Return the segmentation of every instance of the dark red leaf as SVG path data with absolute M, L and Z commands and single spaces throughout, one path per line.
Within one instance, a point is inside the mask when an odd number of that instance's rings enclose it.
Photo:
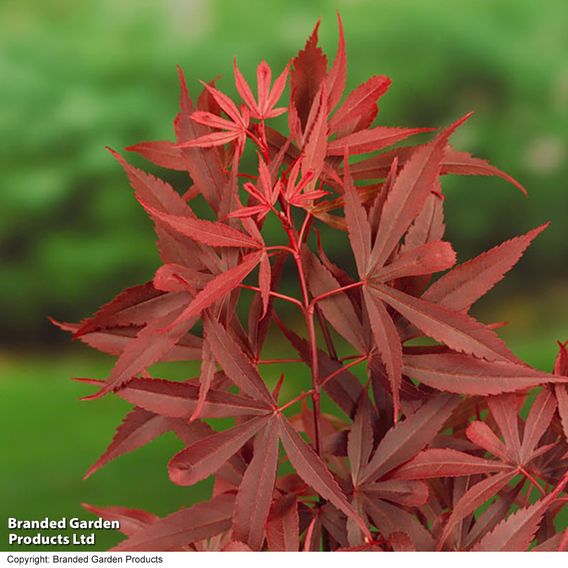
M 474 547 L 474 551 L 527 551 L 532 541 L 545 513 L 568 482 L 568 476 L 565 476 L 563 482 L 558 485 L 555 490 L 542 499 L 536 502 L 535 504 L 515 512 L 497 526 L 492 532 L 488 534 Z
M 310 110 L 325 77 L 327 66 L 327 58 L 322 51 L 317 45 L 318 39 L 319 20 L 305 46 L 292 61 L 293 68 L 290 74 L 290 80 L 291 100 L 300 120 L 302 128 L 305 127 Z
M 271 504 L 276 477 L 278 462 L 279 436 L 279 423 L 277 418 L 273 417 L 256 440 L 253 457 L 244 476 L 237 495 L 233 517 L 233 538 L 245 542 L 252 550 L 260 550 L 264 540 L 266 522 Z
M 347 59 L 346 54 L 343 26 L 339 11 L 337 14 L 339 36 L 336 56 L 331 68 L 326 77 L 326 82 L 328 97 L 327 106 L 329 110 L 332 110 L 340 100 L 343 94 L 346 82 Z
M 436 389 L 462 394 L 481 395 L 489 395 L 517 391 L 547 383 L 566 382 L 566 380 L 544 372 L 535 370 L 527 366 L 505 361 L 489 362 L 459 353 L 436 353 L 415 355 L 407 354 L 403 355 L 403 372 L 410 377 L 414 378 Z
M 205 331 L 214 356 L 230 379 L 241 389 L 250 396 L 269 405 L 273 405 L 274 401 L 262 378 L 252 363 L 226 329 L 217 321 L 210 319 L 206 321 Z
M 405 506 L 415 507 L 424 505 L 428 500 L 429 493 L 428 488 L 425 482 L 416 480 L 408 480 L 391 479 L 367 484 L 364 487 L 365 494 L 374 498 L 383 499 Z
M 183 325 L 195 319 L 204 310 L 225 297 L 233 290 L 239 286 L 246 277 L 256 266 L 259 262 L 263 252 L 258 251 L 247 255 L 235 266 L 218 275 L 205 286 L 195 297 L 188 306 L 169 327 L 169 330 L 175 326 Z
M 384 267 L 376 271 L 373 275 L 369 275 L 369 279 L 375 280 L 379 282 L 384 282 L 400 278 L 413 276 L 428 275 L 451 268 L 456 263 L 456 255 L 450 243 L 443 241 L 435 241 L 426 243 L 413 248 L 407 249 L 399 255 L 390 263 Z
M 377 297 L 388 304 L 428 336 L 445 344 L 452 349 L 486 359 L 490 361 L 516 361 L 515 357 L 495 332 L 466 314 L 454 311 L 435 304 L 409 295 L 390 287 L 374 283 L 374 290 Z
M 346 149 L 344 160 L 345 167 L 344 174 L 344 184 L 345 214 L 350 242 L 356 262 L 359 274 L 362 277 L 366 274 L 371 246 L 371 229 L 364 209 L 359 196 L 353 184 L 349 170 L 348 159 L 349 161 L 348 149 Z
M 396 326 L 383 303 L 377 296 L 371 288 L 365 287 L 363 291 L 372 332 L 378 350 L 390 381 L 395 420 L 397 421 L 400 407 L 400 389 L 402 378 L 402 347 Z
M 367 510 L 374 523 L 380 531 L 382 536 L 389 538 L 394 533 L 402 532 L 408 534 L 413 544 L 417 550 L 424 551 L 433 551 L 435 543 L 427 529 L 417 520 L 416 516 L 395 505 L 386 502 L 381 500 L 371 500 L 367 498 L 365 500 Z
M 89 469 L 84 476 L 85 480 L 102 467 L 112 460 L 147 444 L 154 439 L 166 432 L 183 428 L 185 436 L 194 436 L 197 440 L 199 436 L 199 427 L 193 427 L 186 425 L 183 421 L 168 417 L 155 414 L 141 408 L 135 408 L 125 416 L 124 420 L 119 426 L 111 443 L 100 458 Z
M 468 153 L 455 150 L 449 147 L 446 150 L 442 167 L 442 173 L 448 174 L 467 175 L 497 176 L 514 185 L 526 195 L 527 193 L 524 187 L 513 178 L 504 172 L 493 166 L 486 160 L 475 157 Z
M 108 507 L 96 507 L 82 502 L 83 508 L 97 516 L 108 521 L 119 521 L 120 525 L 120 531 L 127 536 L 131 536 L 160 519 L 157 515 L 138 509 L 132 509 L 114 506 Z
M 327 152 L 328 156 L 343 156 L 347 148 L 350 154 L 361 154 L 379 150 L 392 145 L 405 139 L 410 136 L 430 131 L 433 129 L 423 128 L 404 128 L 379 126 L 371 129 L 362 130 L 334 140 L 328 143 Z
M 466 431 L 466 435 L 469 440 L 481 448 L 500 458 L 503 462 L 514 462 L 514 456 L 509 449 L 501 441 L 495 434 L 488 425 L 483 422 L 477 420 L 468 425 Z
M 170 479 L 178 485 L 192 485 L 214 473 L 237 452 L 246 442 L 267 425 L 271 416 L 259 416 L 228 430 L 217 432 L 192 444 L 174 456 L 170 462 L 168 468 Z
M 477 457 L 463 452 L 451 449 L 434 449 L 425 450 L 419 453 L 415 457 L 398 468 L 389 475 L 389 479 L 398 479 L 419 480 L 423 479 L 453 477 L 495 472 L 510 469 L 509 467 L 499 462 Z
M 200 387 L 190 384 L 156 379 L 134 378 L 117 392 L 117 395 L 131 403 L 139 406 L 157 414 L 177 418 L 189 418 L 194 415 L 200 402 Z M 271 407 L 267 404 L 239 396 L 228 392 L 210 388 L 201 409 L 201 416 L 205 418 L 220 418 L 234 416 L 263 415 L 270 411 Z
M 356 349 L 362 352 L 366 351 L 366 340 L 364 331 L 354 307 L 346 293 L 337 293 L 317 302 L 325 317 L 338 333 L 351 343 Z M 340 283 L 308 248 L 304 247 L 302 251 L 304 264 L 307 275 L 309 289 L 312 295 L 316 297 L 341 287 Z
M 300 477 L 321 496 L 332 503 L 349 517 L 353 518 L 365 533 L 369 534 L 368 529 L 363 521 L 349 503 L 342 490 L 326 465 L 310 446 L 304 441 L 286 419 L 281 417 L 281 440 L 290 462 Z
M 337 110 L 330 121 L 330 133 L 336 133 L 340 136 L 353 132 L 358 124 L 361 118 L 376 109 L 377 101 L 389 88 L 391 81 L 388 77 L 382 75 L 372 77 L 351 92 L 347 97 L 344 102 Z
M 191 507 L 182 509 L 155 522 L 142 530 L 138 531 L 111 550 L 115 551 L 164 551 L 183 550 L 188 544 L 213 537 L 229 529 L 231 525 L 231 516 L 236 496 L 229 494 L 221 494 L 206 502 L 199 503 Z
M 75 337 L 101 330 L 118 326 L 144 325 L 156 318 L 161 317 L 182 306 L 188 301 L 189 294 L 168 294 L 156 289 L 151 281 L 142 285 L 128 288 L 98 310 L 92 317 L 82 321 L 75 332 Z
M 139 201 L 150 215 L 162 222 L 167 226 L 183 235 L 193 239 L 201 243 L 216 247 L 226 247 L 249 248 L 258 249 L 263 245 L 249 236 L 223 223 L 207 221 L 184 216 L 179 216 L 166 214 L 151 207 L 143 201 Z
M 281 551 L 298 552 L 299 548 L 299 522 L 296 497 L 292 495 L 288 495 L 274 501 L 269 513 L 266 526 L 266 536 L 269 550 L 275 552 Z
M 472 304 L 489 291 L 518 261 L 533 239 L 541 233 L 549 224 L 544 224 L 521 236 L 513 238 L 466 262 L 457 266 L 437 280 L 425 293 L 423 298 L 443 306 L 459 311 L 468 311 Z
M 412 414 L 389 430 L 377 447 L 372 458 L 363 472 L 361 481 L 368 481 L 381 478 L 395 468 L 413 457 L 430 443 L 450 416 L 459 403 L 459 399 L 454 396 L 442 394 L 433 398 Z
M 168 354 L 178 342 L 189 330 L 195 322 L 195 318 L 176 323 L 179 312 L 176 310 L 163 317 L 156 319 L 145 327 L 137 334 L 136 338 L 129 343 L 116 362 L 107 381 L 98 392 L 85 398 L 85 400 L 97 398 L 111 391 L 119 388 L 127 382 L 134 376 L 160 360 Z M 169 325 L 169 329 L 166 333 L 162 329 Z
M 136 198 L 150 207 L 158 211 L 172 215 L 185 215 L 188 210 L 188 206 L 179 194 L 167 183 L 127 163 L 121 155 L 109 148 L 109 150 L 122 166 L 126 172 L 131 185 L 135 192 Z
M 467 115 L 446 129 L 428 144 L 417 148 L 398 175 L 388 196 L 382 211 L 381 218 L 370 261 L 369 273 L 384 265 L 393 250 L 421 210 L 432 191 L 440 171 L 440 166 L 448 139 L 455 130 L 471 116 Z
M 469 153 L 458 151 L 447 145 L 441 165 L 441 174 L 497 176 L 513 184 L 526 194 L 525 189 L 515 180 L 510 176 L 482 159 L 473 157 Z M 397 157 L 401 165 L 407 162 L 414 151 L 416 147 L 402 147 L 361 161 L 354 166 L 353 173 L 355 179 L 380 179 L 386 176 L 394 157 Z
M 352 426 L 349 432 L 348 437 L 347 453 L 349 458 L 353 485 L 357 486 L 361 472 L 368 462 L 374 446 L 371 409 L 369 398 L 366 392 L 364 391 L 359 402 Z
M 515 476 L 516 472 L 513 470 L 498 473 L 475 484 L 470 488 L 466 492 L 456 504 L 444 528 L 438 543 L 438 549 L 441 549 L 459 523 L 466 517 L 471 514 L 484 503 L 498 494 L 500 490 L 508 484 Z
M 125 150 L 138 153 L 155 164 L 162 167 L 174 170 L 187 171 L 187 164 L 180 149 L 171 141 L 148 141 L 126 147 Z

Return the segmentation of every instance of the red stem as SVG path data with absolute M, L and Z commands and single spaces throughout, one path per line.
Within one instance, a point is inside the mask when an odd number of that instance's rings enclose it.
M 331 373 L 322 380 L 319 387 L 323 387 L 328 382 L 343 372 L 363 362 L 368 359 L 368 355 L 361 355 L 361 356 Z
M 300 307 L 302 311 L 305 311 L 305 307 L 304 304 L 295 298 L 282 294 L 275 292 L 271 290 L 269 293 L 272 296 L 294 304 Z M 254 291 L 259 293 L 261 292 L 260 287 L 243 284 L 241 284 L 240 287 L 241 288 Z
M 312 299 L 312 305 L 336 294 L 345 292 L 347 290 L 363 286 L 365 284 L 362 280 L 354 283 L 331 290 L 320 295 Z
M 273 364 L 294 363 L 301 363 L 304 361 L 301 359 L 295 359 L 291 358 L 289 359 L 271 359 L 259 360 L 258 359 L 257 364 L 261 365 L 264 364 Z
M 545 496 L 546 494 L 544 490 L 533 476 L 521 466 L 519 466 L 519 472 L 526 477 L 535 488 L 540 492 L 541 496 Z

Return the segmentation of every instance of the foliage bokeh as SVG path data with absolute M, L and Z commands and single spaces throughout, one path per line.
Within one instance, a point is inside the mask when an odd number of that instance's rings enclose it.
M 154 453 L 116 463 L 117 470 L 83 485 L 79 481 L 93 455 L 102 449 L 124 407 L 107 402 L 86 411 L 78 402 L 41 404 L 46 397 L 68 401 L 82 393 L 76 386 L 60 385 L 57 398 L 45 383 L 62 381 L 78 368 L 77 364 L 45 357 L 46 348 L 55 341 L 61 354 L 69 339 L 52 328 L 46 315 L 72 320 L 83 317 L 124 287 L 148 279 L 158 264 L 150 222 L 134 201 L 126 179 L 103 146 L 119 149 L 139 140 L 172 138 L 170 124 L 177 109 L 176 63 L 183 67 L 195 92 L 198 79 L 211 80 L 211 69 L 222 70 L 221 87 L 233 94 L 230 63 L 235 54 L 246 77 L 251 77 L 261 52 L 276 70 L 302 45 L 320 15 L 327 24 L 321 29 L 322 42 L 331 54 L 335 48 L 335 10 L 340 9 L 346 26 L 349 63 L 348 88 L 377 71 L 393 77 L 393 84 L 382 109 L 381 124 L 434 126 L 448 123 L 472 109 L 477 113 L 453 143 L 481 156 L 519 179 L 530 192 L 528 201 L 502 180 L 482 178 L 447 179 L 449 233 L 462 260 L 550 219 L 552 223 L 503 285 L 491 293 L 491 312 L 514 321 L 519 334 L 511 344 L 532 364 L 549 370 L 556 349 L 552 340 L 566 335 L 568 281 L 568 241 L 566 237 L 568 202 L 568 38 L 565 33 L 568 6 L 561 0 L 538 4 L 527 0 L 485 0 L 454 3 L 447 0 L 339 0 L 247 2 L 245 7 L 229 0 L 81 0 L 30 0 L 25 3 L 7 0 L 0 5 L 0 167 L 2 172 L 0 242 L 2 274 L 0 281 L 0 375 L 6 382 L 3 399 L 11 410 L 4 414 L 8 452 L 1 463 L 1 487 L 29 487 L 38 481 L 33 473 L 22 475 L 31 447 L 46 468 L 55 467 L 54 481 L 41 483 L 24 499 L 12 490 L 1 497 L 11 514 L 65 515 L 82 500 L 97 501 L 100 494 L 110 501 L 145 507 L 143 480 L 129 488 L 125 499 L 113 498 L 112 491 L 124 495 L 124 484 L 113 482 L 141 469 Z M 97 448 L 85 448 L 85 437 L 70 434 L 69 427 L 78 416 L 88 416 L 94 426 L 87 439 Z M 87 359 L 81 350 L 83 374 L 104 376 L 109 363 Z M 180 494 L 164 494 L 163 513 L 180 503 Z M 161 491 L 168 487 L 165 471 L 153 462 L 163 477 Z

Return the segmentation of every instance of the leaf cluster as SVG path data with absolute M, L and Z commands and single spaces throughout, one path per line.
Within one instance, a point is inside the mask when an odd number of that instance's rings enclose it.
M 80 379 L 98 388 L 89 400 L 111 393 L 133 404 L 108 449 L 86 474 L 172 430 L 185 445 L 167 464 L 171 482 L 189 486 L 213 475 L 212 498 L 162 518 L 145 512 L 117 507 L 88 509 L 105 518 L 120 519 L 125 537 L 116 550 L 527 550 L 536 540 L 539 550 L 559 550 L 567 544 L 553 522 L 566 500 L 568 477 L 568 354 L 563 343 L 554 374 L 533 369 L 512 353 L 496 332 L 501 323 L 484 324 L 469 314 L 471 306 L 505 276 L 545 225 L 511 239 L 460 265 L 451 244 L 445 239 L 443 177 L 449 174 L 499 176 L 524 191 L 520 184 L 489 163 L 449 146 L 450 137 L 469 118 L 467 114 L 423 143 L 396 147 L 399 142 L 432 129 L 377 125 L 378 101 L 391 86 L 387 76 L 374 76 L 345 95 L 347 60 L 342 27 L 339 19 L 339 44 L 332 64 L 318 46 L 318 24 L 303 49 L 273 81 L 271 68 L 263 60 L 257 68 L 256 93 L 234 62 L 235 85 L 243 103 L 234 102 L 213 83 L 206 84 L 194 105 L 181 72 L 180 111 L 174 122 L 175 141 L 147 141 L 128 148 L 163 168 L 187 172 L 191 186 L 181 195 L 171 185 L 127 163 L 119 153 L 110 151 L 124 168 L 137 200 L 154 222 L 162 264 L 149 282 L 126 290 L 80 324 L 59 324 L 76 338 L 118 359 L 107 380 Z M 289 396 L 294 377 L 284 372 L 275 388 L 269 389 L 260 370 L 268 364 L 285 366 L 289 359 L 265 359 L 268 334 L 280 334 L 310 371 L 312 387 Z M 181 382 L 153 376 L 151 366 L 163 361 L 200 361 L 200 374 Z M 328 256 L 330 235 L 348 239 L 356 271 Z M 263 229 L 267 220 L 281 225 L 282 242 L 266 243 Z M 296 275 L 297 294 L 284 293 L 280 283 L 284 270 Z M 230 428 L 213 430 L 211 419 L 234 419 Z M 205 202 L 212 218 L 199 218 L 193 203 Z M 256 165 L 251 173 L 241 167 L 251 152 Z M 287 130 L 276 130 L 274 118 L 287 117 Z M 322 411 L 322 398 L 336 406 L 334 415 Z M 289 83 L 287 107 L 280 102 Z M 248 318 L 241 318 L 242 306 L 248 306 Z

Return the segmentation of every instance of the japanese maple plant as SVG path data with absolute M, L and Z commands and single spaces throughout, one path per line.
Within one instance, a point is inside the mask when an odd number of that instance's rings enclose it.
M 391 86 L 387 76 L 375 75 L 344 96 L 347 59 L 340 20 L 338 50 L 331 66 L 318 44 L 318 25 L 298 56 L 274 79 L 265 60 L 257 66 L 256 93 L 234 62 L 237 102 L 209 82 L 193 104 L 180 69 L 181 109 L 174 122 L 175 141 L 144 142 L 127 148 L 163 168 L 187 173 L 191 181 L 184 192 L 126 162 L 120 154 L 110 150 L 125 170 L 136 198 L 154 223 L 162 264 L 149 282 L 128 289 L 80 324 L 58 324 L 83 342 L 118 359 L 107 380 L 79 379 L 97 388 L 88 400 L 111 393 L 133 404 L 107 450 L 86 475 L 166 432 L 174 431 L 185 445 L 167 464 L 171 482 L 188 487 L 213 475 L 211 498 L 162 517 L 134 508 L 85 506 L 96 515 L 120 521 L 125 538 L 114 550 L 267 550 L 271 551 L 356 550 L 396 551 L 465 550 L 562 550 L 568 539 L 558 515 L 568 499 L 568 352 L 562 343 L 554 374 L 533 369 L 514 355 L 496 333 L 499 323 L 482 324 L 468 313 L 473 304 L 502 279 L 545 225 L 506 241 L 461 265 L 445 236 L 442 178 L 448 174 L 498 176 L 524 190 L 516 181 L 486 161 L 449 146 L 450 136 L 470 118 L 468 114 L 418 144 L 401 146 L 397 143 L 432 129 L 377 126 L 378 101 Z M 177 381 L 155 376 L 154 363 L 198 360 L 198 375 Z M 300 365 L 309 372 L 310 384 L 303 384 Z M 343 240 L 351 255 L 337 255 Z

